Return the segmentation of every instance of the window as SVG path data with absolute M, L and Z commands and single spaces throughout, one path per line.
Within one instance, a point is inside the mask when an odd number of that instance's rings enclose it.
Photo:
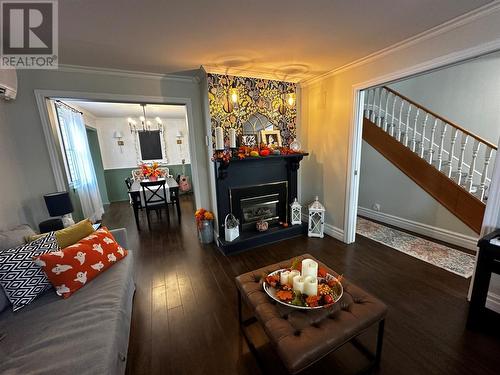
M 70 145 L 68 130 L 63 118 L 60 116 L 58 116 L 58 120 L 60 137 L 62 145 L 61 144 L 63 153 L 68 181 L 72 185 L 78 185 L 78 177 L 76 165 L 75 155 L 75 151 Z

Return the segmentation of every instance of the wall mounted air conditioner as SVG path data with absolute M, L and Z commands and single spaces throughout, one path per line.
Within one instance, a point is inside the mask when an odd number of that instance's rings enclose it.
M 15 69 L 0 69 L 0 98 L 7 100 L 15 100 L 17 93 L 17 74 Z

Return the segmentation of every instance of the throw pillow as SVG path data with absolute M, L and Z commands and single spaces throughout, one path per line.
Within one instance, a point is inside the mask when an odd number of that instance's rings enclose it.
M 66 228 L 56 231 L 55 234 L 60 248 L 65 248 L 71 245 L 76 243 L 83 238 L 93 233 L 94 229 L 92 223 L 89 219 L 85 219 L 81 221 Z M 33 240 L 41 237 L 47 234 L 39 234 L 30 237 L 29 240 Z
M 0 250 L 8 249 L 19 246 L 26 243 L 25 237 L 34 235 L 36 233 L 28 225 L 22 224 L 24 225 L 19 225 L 11 229 L 3 231 L 0 231 Z
M 10 304 L 10 302 L 5 294 L 5 293 L 2 287 L 0 285 L 0 312 L 1 312 L 7 308 Z
M 38 257 L 36 263 L 42 266 L 47 277 L 55 288 L 58 295 L 67 298 L 118 261 L 124 258 L 127 254 L 127 250 L 123 249 L 115 240 L 111 233 L 104 227 L 59 252 L 44 254 Z
M 57 240 L 54 233 L 52 232 L 46 236 L 18 247 L 0 251 L 0 283 L 13 307 L 14 312 L 29 304 L 39 295 L 51 287 L 46 277 L 40 268 L 34 264 L 33 257 L 37 257 L 43 254 L 58 250 Z

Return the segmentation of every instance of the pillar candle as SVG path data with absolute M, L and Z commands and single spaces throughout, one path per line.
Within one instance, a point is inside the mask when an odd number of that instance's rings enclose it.
M 223 128 L 219 126 L 215 128 L 215 146 L 216 150 L 223 150 L 224 148 L 224 137 Z
M 302 275 L 303 277 L 310 276 L 317 277 L 318 267 L 318 263 L 311 259 L 304 259 L 302 262 Z
M 280 284 L 285 285 L 290 283 L 290 279 L 289 276 L 290 272 L 289 271 L 285 271 L 280 273 Z
M 298 291 L 301 293 L 303 293 L 304 289 L 304 280 L 302 276 L 295 276 L 293 279 L 293 289 L 294 291 Z
M 317 294 L 317 288 L 318 284 L 317 277 L 309 276 L 308 276 L 304 278 L 304 284 L 303 293 L 309 296 L 316 296 Z
M 231 127 L 228 131 L 229 137 L 229 147 L 232 148 L 236 148 L 236 129 L 232 128 Z
M 293 287 L 293 280 L 295 276 L 300 276 L 300 272 L 297 270 L 293 270 L 289 271 L 289 277 L 288 275 L 289 280 L 289 282 L 288 280 L 289 285 Z

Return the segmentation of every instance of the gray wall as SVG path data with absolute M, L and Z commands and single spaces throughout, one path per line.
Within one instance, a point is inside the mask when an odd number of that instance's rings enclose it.
M 135 95 L 191 98 L 196 140 L 195 144 L 199 166 L 199 174 L 201 186 L 208 186 L 207 163 L 204 128 L 202 121 L 199 86 L 196 82 L 188 80 L 164 79 L 135 76 L 126 76 L 80 71 L 60 71 L 22 70 L 18 72 L 18 98 L 11 103 L 0 103 L 0 169 L 3 181 L 2 194 L 10 199 L 3 199 L 0 208 L 0 220 L 6 227 L 21 221 L 34 225 L 48 216 L 42 196 L 46 193 L 56 190 L 56 186 L 34 94 L 34 89 L 60 90 L 103 93 L 125 95 Z M 199 206 L 209 206 L 208 191 L 201 191 L 201 202 L 197 202 Z
M 491 142 L 497 145 L 500 135 L 500 51 L 468 62 L 412 78 L 389 85 L 392 88 L 413 100 Z
M 361 161 L 359 197 L 359 206 L 370 210 L 375 203 L 381 204 L 381 212 L 420 223 L 477 238 L 477 234 L 464 224 L 445 208 L 367 143 L 363 141 Z

